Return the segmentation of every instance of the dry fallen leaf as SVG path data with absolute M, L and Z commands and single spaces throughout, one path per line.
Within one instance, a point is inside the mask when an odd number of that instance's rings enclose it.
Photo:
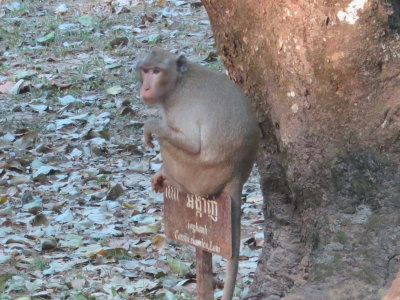
M 5 93 L 9 93 L 10 90 L 14 87 L 15 83 L 8 81 L 7 82 L 1 83 L 0 84 L 0 93 L 7 94 Z
M 165 236 L 157 235 L 153 237 L 152 242 L 152 249 L 155 251 L 159 251 L 166 248 L 168 244 L 166 239 Z
M 122 87 L 118 85 L 117 86 L 113 86 L 107 89 L 107 93 L 111 95 L 117 95 L 121 93 L 122 91 Z
M 8 197 L 6 196 L 0 196 L 0 205 L 6 203 L 8 199 Z

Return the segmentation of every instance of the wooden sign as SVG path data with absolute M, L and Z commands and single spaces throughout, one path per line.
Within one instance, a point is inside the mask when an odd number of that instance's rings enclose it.
M 229 196 L 224 194 L 217 197 L 206 198 L 192 194 L 188 194 L 181 192 L 176 188 L 171 186 L 164 187 L 164 211 L 165 233 L 168 238 L 197 247 L 205 251 L 217 254 L 226 258 L 232 258 L 232 239 L 231 216 L 231 200 Z

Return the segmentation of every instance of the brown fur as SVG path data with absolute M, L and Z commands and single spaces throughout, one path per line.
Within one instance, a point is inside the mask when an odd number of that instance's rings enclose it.
M 396 279 L 393 281 L 389 290 L 386 295 L 382 300 L 400 300 L 400 271 L 397 275 Z
M 161 192 L 165 180 L 185 192 L 200 195 L 211 195 L 225 192 L 232 198 L 233 257 L 228 263 L 223 299 L 232 299 L 236 279 L 240 242 L 240 211 L 242 186 L 247 179 L 253 165 L 259 142 L 259 130 L 251 108 L 243 93 L 224 75 L 193 63 L 187 62 L 184 56 L 177 57 L 165 51 L 153 50 L 138 66 L 139 76 L 142 83 L 140 91 L 141 98 L 147 104 L 158 105 L 162 116 L 162 120 L 150 120 L 144 124 L 145 143 L 152 148 L 153 133 L 157 135 L 159 140 L 164 164 L 161 170 L 154 176 L 152 183 L 155 190 Z

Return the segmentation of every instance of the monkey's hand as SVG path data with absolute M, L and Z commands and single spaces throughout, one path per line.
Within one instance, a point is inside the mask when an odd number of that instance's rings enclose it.
M 157 172 L 153 177 L 151 181 L 152 186 L 155 192 L 160 193 L 164 192 L 163 191 L 164 184 L 166 179 L 160 172 Z
M 145 145 L 151 148 L 154 148 L 153 139 L 153 138 L 152 134 L 156 132 L 155 131 L 158 126 L 159 121 L 157 120 L 148 120 L 150 121 L 146 121 L 144 125 L 144 133 Z

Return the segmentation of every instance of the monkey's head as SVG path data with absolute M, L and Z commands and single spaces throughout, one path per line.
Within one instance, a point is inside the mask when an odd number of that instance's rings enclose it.
M 160 50 L 154 50 L 144 58 L 137 66 L 138 73 L 141 84 L 140 91 L 140 97 L 144 103 L 150 105 L 161 103 L 174 91 L 180 75 L 188 70 L 188 64 L 186 58 L 182 55 L 178 57 L 166 51 Z

